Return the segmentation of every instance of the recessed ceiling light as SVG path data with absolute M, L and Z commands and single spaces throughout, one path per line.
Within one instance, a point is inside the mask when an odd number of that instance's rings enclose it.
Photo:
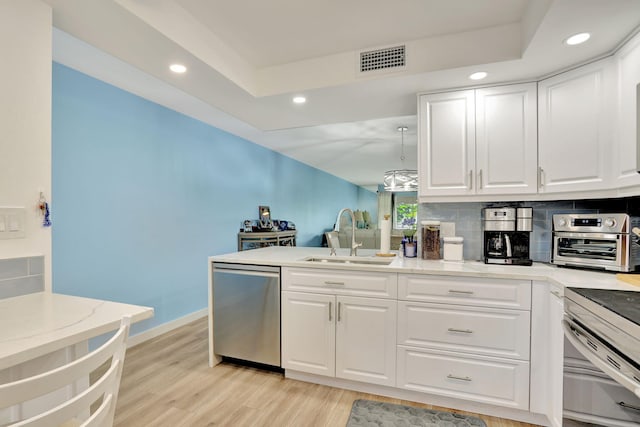
M 303 96 L 297 96 L 293 98 L 293 102 L 297 104 L 302 104 L 306 102 L 306 98 Z
M 577 45 L 586 42 L 590 37 L 590 33 L 581 33 L 573 35 L 565 40 L 566 45 Z
M 177 64 L 173 64 L 169 67 L 172 72 L 182 74 L 180 73 L 185 73 L 187 70 L 186 66 L 179 64 L 175 63 Z
M 489 73 L 481 71 L 483 72 L 476 72 L 470 75 L 469 78 L 470 79 L 475 80 L 479 80 L 483 79 L 487 77 L 488 74 Z

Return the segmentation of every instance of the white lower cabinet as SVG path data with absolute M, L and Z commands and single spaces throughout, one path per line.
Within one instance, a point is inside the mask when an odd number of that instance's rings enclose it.
M 548 414 L 552 427 L 561 427 L 563 415 L 563 377 L 564 343 L 564 331 L 562 327 L 562 323 L 564 318 L 564 311 L 563 290 L 550 285 L 548 314 L 549 322 L 549 327 L 548 334 L 545 340 L 548 346 L 548 362 L 549 384 L 548 394 L 547 398 L 549 403 Z
M 282 320 L 282 367 L 320 375 L 335 376 L 335 315 L 334 310 L 335 296 L 318 294 L 291 292 L 282 292 L 281 308 Z
M 531 321 L 531 281 L 523 280 L 367 272 L 327 269 L 282 268 L 282 367 L 287 370 L 392 387 L 527 411 L 530 407 Z
M 402 388 L 525 410 L 529 408 L 531 313 L 531 281 L 505 279 L 458 277 L 410 274 L 400 274 L 398 278 L 398 318 L 397 385 Z
M 395 386 L 395 364 L 397 300 L 393 300 L 282 291 L 282 368 L 315 374 L 390 386 Z
M 397 302 L 392 300 L 337 296 L 336 349 L 336 377 L 390 386 L 395 386 L 395 374 L 396 366 L 395 359 Z
M 433 304 L 399 301 L 398 306 L 399 314 L 398 319 L 399 331 L 398 344 L 412 346 L 424 346 L 438 349 L 513 358 L 523 360 L 529 360 L 529 346 L 530 316 L 528 311 L 509 310 L 441 304 Z
M 435 350 L 398 346 L 397 358 L 398 366 L 397 385 L 401 388 L 453 397 L 526 410 L 529 404 L 529 363 L 525 361 L 500 358 L 486 357 Z

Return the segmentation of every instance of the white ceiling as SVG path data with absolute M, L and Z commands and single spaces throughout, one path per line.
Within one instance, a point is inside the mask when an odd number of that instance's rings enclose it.
M 416 168 L 416 93 L 472 86 L 468 74 L 481 69 L 490 73 L 484 84 L 533 80 L 610 53 L 640 26 L 640 0 L 306 0 L 44 0 L 54 9 L 54 60 L 260 144 L 362 186 L 373 188 L 381 182 L 383 171 L 401 166 L 399 125 L 408 125 L 405 141 L 408 155 L 404 167 Z M 407 66 L 397 71 L 358 73 L 359 52 L 399 44 L 406 44 Z M 592 39 L 584 45 L 568 47 L 561 43 L 568 35 L 584 31 L 592 32 Z M 185 75 L 175 75 L 168 70 L 169 63 L 183 62 L 189 69 Z M 309 101 L 303 105 L 292 105 L 291 97 L 302 93 Z

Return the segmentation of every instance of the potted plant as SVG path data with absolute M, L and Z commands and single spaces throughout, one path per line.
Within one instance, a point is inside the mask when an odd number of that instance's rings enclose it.
M 402 225 L 406 227 L 403 231 L 404 238 L 403 242 L 404 257 L 417 257 L 417 242 L 414 240 L 416 231 L 416 219 L 417 218 L 413 217 L 403 219 Z

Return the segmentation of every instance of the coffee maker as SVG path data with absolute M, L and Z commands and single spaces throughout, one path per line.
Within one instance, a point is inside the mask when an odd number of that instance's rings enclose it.
M 533 265 L 530 256 L 530 233 L 532 229 L 532 208 L 522 208 L 505 207 L 501 208 L 484 208 L 484 263 L 489 264 L 518 265 Z

